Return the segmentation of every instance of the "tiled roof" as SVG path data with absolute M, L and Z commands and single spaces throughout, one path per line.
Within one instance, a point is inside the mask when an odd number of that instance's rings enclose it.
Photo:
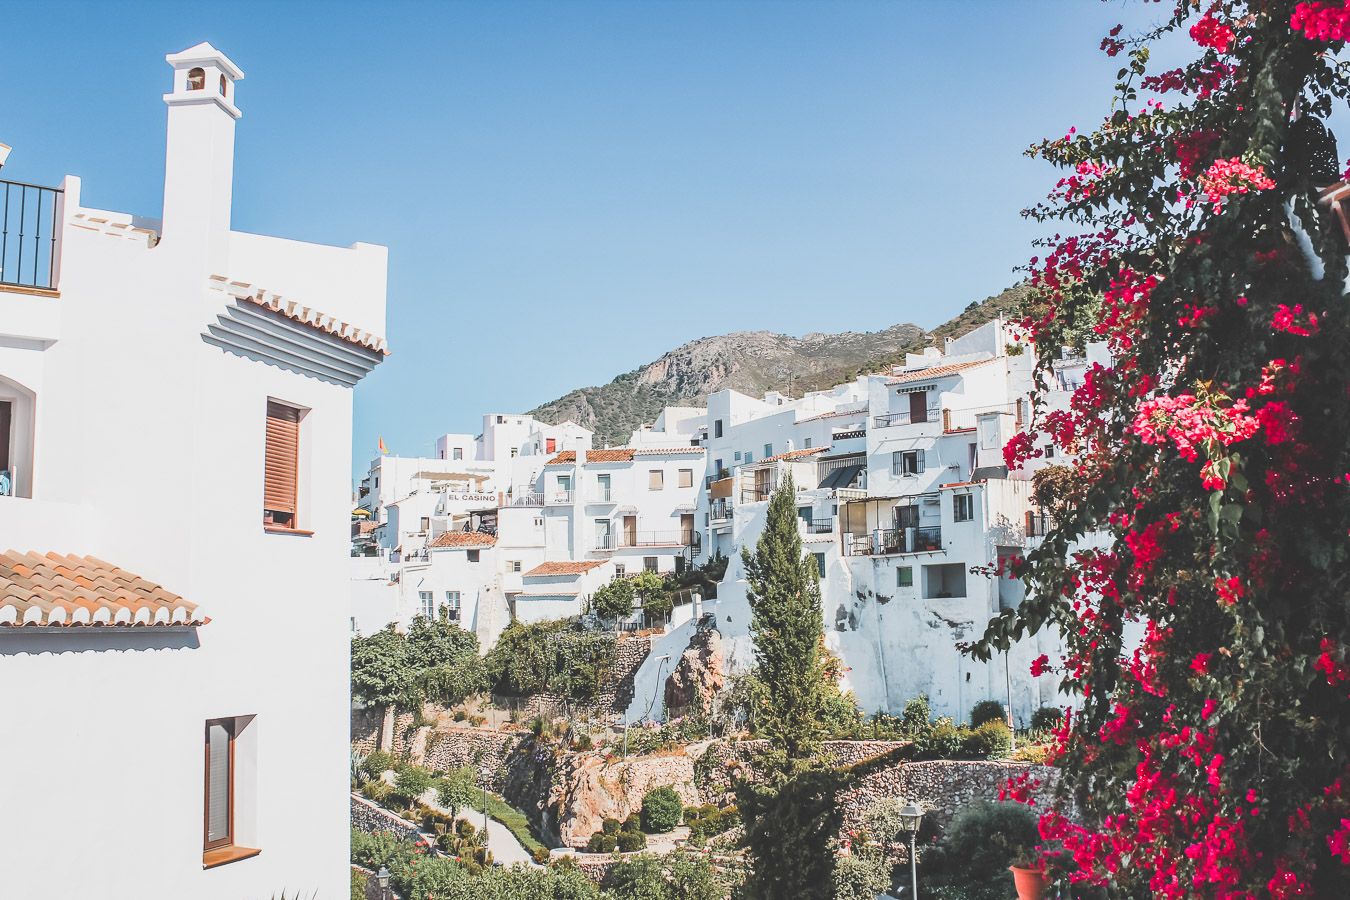
M 246 282 L 228 280 L 228 276 L 213 274 L 210 278 L 211 286 L 235 297 L 272 311 L 294 321 L 317 329 L 348 343 L 364 347 L 387 356 L 389 352 L 384 338 L 371 332 L 360 329 L 333 316 L 303 305 L 299 301 L 282 296 Z
M 604 564 L 604 561 L 551 561 L 544 562 L 524 573 L 524 577 L 567 575 L 579 575 Z
M 798 420 L 796 424 L 800 424 L 832 418 L 857 416 L 861 415 L 866 416 L 868 410 L 865 408 L 846 410 L 837 410 L 824 413 Z
M 578 592 L 558 591 L 548 591 L 550 592 L 527 593 L 520 593 L 515 595 L 517 599 L 528 599 L 573 598 L 578 596 Z
M 207 622 L 196 605 L 135 574 L 90 556 L 8 552 L 0 553 L 0 626 L 143 626 L 201 625 Z
M 636 448 L 633 452 L 637 455 L 701 455 L 707 453 L 706 449 L 702 447 L 684 446 L 675 446 L 677 447 L 655 448 Z
M 635 452 L 633 448 L 619 448 L 615 449 L 595 449 L 586 451 L 586 463 L 607 462 L 628 462 L 633 460 Z M 576 463 L 576 451 L 562 451 L 548 461 L 547 465 L 572 464 Z
M 830 449 L 827 445 L 823 447 L 805 448 L 789 451 L 759 460 L 758 463 L 766 463 L 780 461 L 791 460 L 822 453 Z
M 941 377 L 993 362 L 993 359 L 986 359 L 943 365 L 939 365 L 900 374 L 888 380 L 887 384 L 892 385 L 922 381 Z
M 496 536 L 480 532 L 448 531 L 440 535 L 428 545 L 428 549 L 461 548 L 477 548 L 494 546 L 497 540 Z

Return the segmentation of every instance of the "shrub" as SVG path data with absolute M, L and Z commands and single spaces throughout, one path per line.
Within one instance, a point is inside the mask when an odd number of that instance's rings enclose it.
M 602 833 L 616 835 L 622 830 L 622 823 L 617 818 L 607 817 L 602 821 Z
M 642 830 L 651 833 L 662 833 L 671 831 L 679 823 L 683 808 L 679 795 L 670 786 L 661 786 L 648 791 L 644 797 L 641 809 Z
M 456 709 L 452 716 L 453 721 L 458 722 L 464 722 L 468 717 L 468 713 L 462 709 Z
M 1058 728 L 1062 723 L 1064 714 L 1061 708 L 1049 706 L 1042 706 L 1035 710 L 1031 716 L 1030 727 L 1034 730 L 1046 731 Z
M 544 847 L 537 847 L 531 854 L 533 861 L 539 865 L 545 865 L 549 864 L 551 856 L 550 851 Z
M 1012 733 L 1003 721 L 992 720 L 984 723 L 970 731 L 964 740 L 962 751 L 966 755 L 978 758 L 986 758 L 1009 752 L 1012 744 Z
M 642 832 L 623 832 L 617 835 L 617 849 L 622 852 L 627 853 L 639 851 L 645 848 L 647 844 L 647 838 Z
M 935 723 L 932 727 L 916 736 L 915 742 L 920 756 L 932 759 L 947 759 L 955 757 L 961 753 L 968 730 L 956 727 L 950 720 L 944 718 Z
M 574 749 L 579 752 L 586 752 L 594 749 L 594 743 L 590 734 L 580 734 L 574 743 Z
M 686 823 L 690 828 L 692 840 L 701 841 L 722 833 L 740 824 L 738 807 L 732 806 L 720 810 L 712 806 L 706 806 L 693 810 L 698 814 L 690 818 L 686 813 Z
M 351 861 L 376 871 L 383 866 L 394 872 L 401 871 L 408 866 L 417 855 L 411 842 L 407 841 L 388 831 L 369 833 L 353 828 L 351 832 Z
M 590 839 L 587 845 L 587 851 L 593 853 L 609 853 L 616 849 L 617 845 L 617 837 L 603 832 L 596 832 Z
M 927 729 L 931 719 L 931 710 L 927 694 L 921 694 L 906 702 L 902 710 L 901 721 L 904 729 L 911 734 L 917 734 Z
M 995 700 L 984 700 L 975 704 L 970 715 L 970 726 L 975 729 L 988 722 L 996 721 L 1006 723 L 1007 719 L 1006 711 L 1003 705 Z
M 377 750 L 367 755 L 360 765 L 362 772 L 372 780 L 377 779 L 386 771 L 393 768 L 395 764 L 395 759 L 392 754 L 386 751 Z
M 399 795 L 412 801 L 416 800 L 432 787 L 435 780 L 431 772 L 419 766 L 407 765 L 400 770 L 395 783 L 395 789 Z
M 716 812 L 718 808 L 713 804 L 706 804 L 699 806 L 689 806 L 684 808 L 683 815 L 683 820 L 686 825 L 692 824 L 696 820 L 711 815 Z
M 394 790 L 393 786 L 382 780 L 371 780 L 362 784 L 360 790 L 361 794 L 368 799 L 378 804 L 383 804 L 390 796 Z
M 1039 835 L 1034 814 L 1023 805 L 1011 802 L 977 802 L 959 811 L 943 834 L 940 842 L 927 858 L 940 877 L 954 889 L 953 893 L 968 900 L 1003 900 L 1009 892 L 1007 867 L 1039 843 Z

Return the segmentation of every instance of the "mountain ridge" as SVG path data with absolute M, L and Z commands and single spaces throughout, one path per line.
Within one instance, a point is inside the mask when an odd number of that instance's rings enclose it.
M 998 316 L 1015 310 L 1025 297 L 1026 288 L 1020 284 L 969 306 L 959 315 L 929 331 L 908 322 L 872 332 L 811 332 L 798 338 L 765 330 L 747 330 L 689 340 L 653 361 L 618 376 L 606 384 L 577 388 L 529 412 L 550 425 L 569 420 L 595 431 L 596 446 L 623 444 L 640 424 L 651 422 L 665 406 L 703 406 L 708 395 L 728 387 L 756 397 L 775 388 L 793 396 L 826 388 L 903 361 L 905 354 L 965 333 Z

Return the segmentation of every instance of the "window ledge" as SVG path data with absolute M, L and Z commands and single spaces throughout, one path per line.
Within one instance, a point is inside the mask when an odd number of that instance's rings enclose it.
M 271 534 L 283 534 L 306 537 L 313 536 L 315 532 L 311 530 L 298 529 L 281 526 L 268 525 L 263 526 L 265 532 Z
M 232 846 L 227 846 L 204 851 L 202 857 L 202 869 L 208 869 L 257 856 L 261 853 L 260 849 Z

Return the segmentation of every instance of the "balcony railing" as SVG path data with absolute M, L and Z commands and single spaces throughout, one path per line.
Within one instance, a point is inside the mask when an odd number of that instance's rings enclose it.
M 875 428 L 885 428 L 904 425 L 936 422 L 941 411 L 937 408 L 927 408 L 920 418 L 916 418 L 912 411 L 900 412 L 874 417 Z
M 672 531 L 650 531 L 624 532 L 619 535 L 619 546 L 624 548 L 666 546 L 693 546 L 699 543 L 699 532 L 692 530 L 674 530 Z
M 62 189 L 0 180 L 0 284 L 52 290 L 56 284 L 57 239 L 60 231 L 58 216 L 62 206 Z
M 613 491 L 609 488 L 596 488 L 590 494 L 588 500 L 592 503 L 609 503 L 613 502 Z
M 730 500 L 723 499 L 713 501 L 710 505 L 709 510 L 710 521 L 721 521 L 730 520 L 733 516 L 733 511 L 734 505 Z
M 513 496 L 510 505 L 514 507 L 538 507 L 544 505 L 544 494 L 540 492 L 529 492 Z
M 891 555 L 942 551 L 941 526 L 929 526 L 928 527 L 901 529 L 878 529 L 867 535 L 850 535 L 848 543 L 850 555 Z
M 570 505 L 573 501 L 574 495 L 574 491 L 570 490 L 555 490 L 547 494 L 546 501 L 547 505 Z
M 819 518 L 807 520 L 803 519 L 804 526 L 806 534 L 828 534 L 834 532 L 835 522 L 835 517 L 830 517 L 826 518 Z
M 770 499 L 774 490 L 773 487 L 755 487 L 753 488 L 742 488 L 740 491 L 740 503 L 747 503 L 765 501 Z
M 1052 518 L 1047 514 L 1028 511 L 1026 515 L 1026 537 L 1044 537 L 1054 525 Z

